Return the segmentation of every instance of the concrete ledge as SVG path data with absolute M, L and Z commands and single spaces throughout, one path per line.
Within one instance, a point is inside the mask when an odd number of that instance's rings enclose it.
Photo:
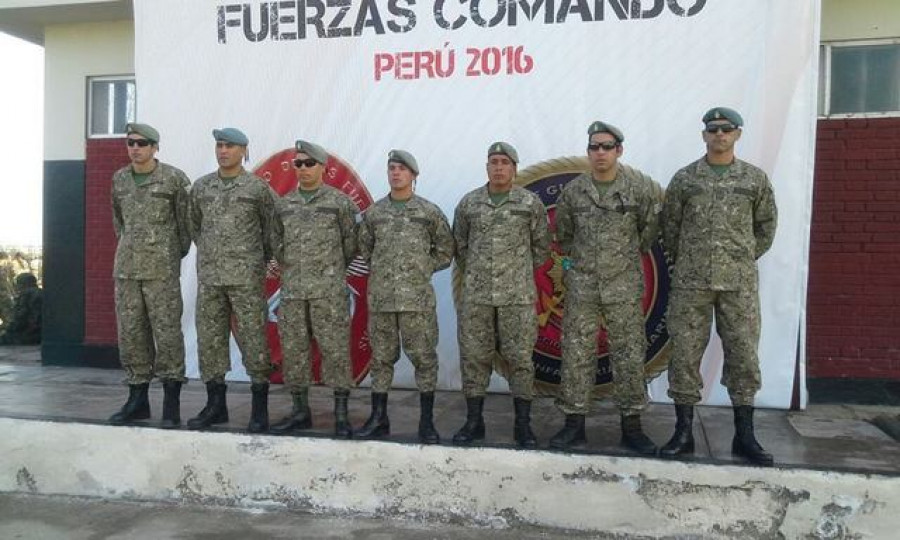
M 650 536 L 701 534 L 705 537 L 739 538 L 891 538 L 900 527 L 900 479 L 886 476 L 714 465 L 621 457 L 576 455 L 488 448 L 467 449 L 372 442 L 172 431 L 0 418 L 0 491 L 145 500 L 184 501 L 243 507 L 264 506 L 330 512 L 413 517 L 504 526 L 522 524 L 616 533 L 638 533 Z

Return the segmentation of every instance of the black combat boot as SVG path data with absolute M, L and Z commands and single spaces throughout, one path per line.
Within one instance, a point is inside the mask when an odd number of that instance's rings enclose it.
M 773 456 L 764 450 L 755 438 L 753 423 L 753 412 L 754 410 L 752 406 L 737 406 L 733 408 L 734 412 L 735 435 L 733 440 L 732 451 L 734 455 L 742 457 L 751 463 L 762 466 L 772 466 L 774 462 Z
M 162 420 L 159 427 L 165 429 L 171 429 L 176 428 L 181 425 L 180 412 L 180 395 L 182 382 L 178 381 L 167 380 L 163 382 L 164 396 Z
M 226 399 L 227 384 L 213 381 L 206 382 L 207 396 L 207 401 L 206 405 L 197 416 L 188 420 L 187 425 L 188 429 L 204 429 L 209 427 L 214 424 L 225 423 L 229 421 Z
M 693 405 L 683 405 L 675 404 L 676 418 L 675 432 L 667 443 L 661 448 L 659 453 L 661 457 L 668 458 L 672 458 L 684 454 L 693 454 L 695 446 L 692 430 L 692 426 L 694 411 Z
M 308 394 L 309 389 L 305 387 L 298 390 L 292 393 L 292 400 L 293 404 L 291 413 L 279 422 L 270 426 L 269 433 L 277 435 L 285 435 L 297 430 L 308 429 L 312 427 L 312 420 L 311 411 L 309 407 Z
M 335 426 L 335 436 L 344 439 L 351 439 L 353 435 L 352 427 L 349 421 L 348 414 L 348 400 L 350 392 L 348 389 L 339 389 L 334 391 L 334 404 Z
M 269 383 L 253 383 L 251 386 L 252 397 L 251 398 L 251 414 L 249 423 L 247 428 L 249 433 L 264 433 L 268 431 L 269 427 L 268 404 L 268 399 Z
M 621 430 L 622 434 L 620 444 L 622 446 L 632 450 L 642 455 L 655 456 L 658 449 L 656 445 L 642 430 L 640 414 L 632 414 L 634 415 L 621 416 Z
M 356 433 L 358 438 L 367 439 L 377 439 L 385 437 L 390 434 L 390 424 L 387 412 L 387 393 L 373 393 L 371 395 L 371 400 L 372 410 L 370 416 L 360 430 Z
M 435 397 L 434 392 L 424 392 L 420 394 L 420 417 L 418 431 L 419 442 L 423 444 L 438 444 L 440 441 L 440 437 L 433 423 L 433 409 Z
M 566 414 L 564 427 L 551 438 L 550 443 L 550 447 L 554 449 L 565 450 L 569 449 L 574 446 L 581 445 L 586 443 L 585 428 L 585 415 L 577 414 Z
M 474 442 L 483 441 L 485 437 L 485 427 L 483 415 L 484 396 L 466 398 L 467 412 L 467 418 L 465 423 L 459 431 L 453 436 L 453 443 L 457 445 L 468 445 Z
M 537 448 L 537 440 L 530 427 L 530 419 L 531 401 L 520 398 L 514 398 L 514 409 L 515 413 L 514 430 L 514 438 L 518 447 L 523 448 Z
M 111 416 L 108 420 L 110 424 L 117 425 L 123 425 L 135 420 L 141 420 L 150 418 L 151 414 L 149 401 L 148 397 L 149 383 L 129 385 L 129 396 L 126 402 L 119 411 Z

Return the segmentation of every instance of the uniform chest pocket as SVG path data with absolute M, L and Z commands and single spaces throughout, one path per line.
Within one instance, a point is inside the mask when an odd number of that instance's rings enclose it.
M 254 198 L 242 196 L 235 197 L 231 206 L 234 217 L 246 220 L 251 219 L 256 215 L 259 202 Z
M 173 193 L 158 191 L 151 191 L 147 199 L 148 203 L 148 216 L 151 221 L 158 222 L 165 222 L 171 220 L 172 216 L 172 207 L 175 196 Z
M 321 224 L 335 224 L 339 213 L 339 208 L 329 207 L 317 207 L 314 212 L 314 216 L 317 222 Z

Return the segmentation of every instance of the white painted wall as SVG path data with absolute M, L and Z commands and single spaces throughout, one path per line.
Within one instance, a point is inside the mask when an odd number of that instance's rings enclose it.
M 896 0 L 823 0 L 821 38 L 822 42 L 867 39 L 900 38 L 900 2 Z
M 61 423 L 0 418 L 0 492 L 12 492 L 224 505 L 242 508 L 290 509 L 441 520 L 502 527 L 510 524 L 534 525 L 648 537 L 739 538 L 750 540 L 777 538 L 895 538 L 900 525 L 900 478 L 799 469 L 761 468 L 595 455 L 585 455 L 504 449 L 412 445 L 373 441 L 341 441 L 302 437 L 279 437 Z
M 50 25 L 45 30 L 45 75 L 44 160 L 79 160 L 85 157 L 87 90 L 87 76 L 130 75 L 134 73 L 134 26 L 132 21 L 118 21 L 59 25 Z

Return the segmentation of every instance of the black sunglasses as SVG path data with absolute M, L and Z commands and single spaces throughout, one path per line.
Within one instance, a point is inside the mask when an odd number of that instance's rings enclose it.
M 724 133 L 730 133 L 739 128 L 735 125 L 729 124 L 715 124 L 713 125 L 708 125 L 705 129 L 706 133 L 714 134 L 720 131 Z
M 605 151 L 611 151 L 617 148 L 619 145 L 617 142 L 611 141 L 610 142 L 598 143 L 592 143 L 588 145 L 588 150 L 598 152 L 601 148 Z
M 146 147 L 153 143 L 151 140 L 145 139 L 135 139 L 129 138 L 126 143 L 128 147 L 132 147 L 136 146 L 141 147 Z
M 303 168 L 301 167 L 311 168 L 319 164 L 316 160 L 309 158 L 304 160 L 304 159 L 297 158 L 293 160 L 293 164 L 295 168 Z

